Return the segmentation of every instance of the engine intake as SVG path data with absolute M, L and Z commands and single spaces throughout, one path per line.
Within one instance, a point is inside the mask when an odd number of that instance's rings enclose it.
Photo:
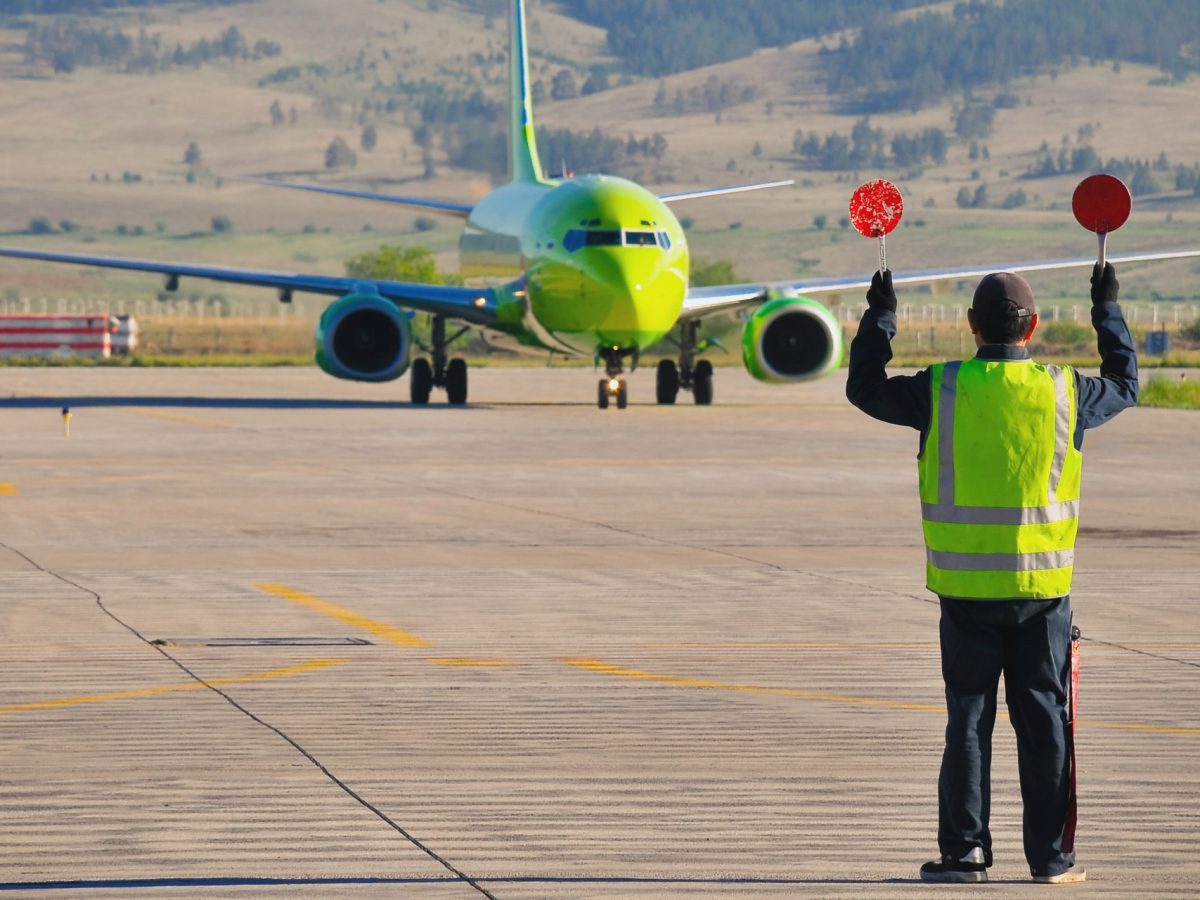
M 743 359 L 746 369 L 758 380 L 771 383 L 792 383 L 814 379 L 828 374 L 840 364 L 843 351 L 842 328 L 830 311 L 817 301 L 802 297 L 780 297 L 763 304 L 751 317 L 743 331 Z
M 341 379 L 374 382 L 390 381 L 400 377 L 408 368 L 412 342 L 408 317 L 389 301 L 374 294 L 352 294 L 343 297 L 328 306 L 319 319 L 314 335 L 317 364 L 327 373 Z

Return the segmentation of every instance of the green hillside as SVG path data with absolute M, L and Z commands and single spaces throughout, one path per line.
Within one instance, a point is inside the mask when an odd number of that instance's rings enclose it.
M 1069 194 L 1082 175 L 1102 166 L 1127 178 L 1138 195 L 1130 225 L 1113 239 L 1114 251 L 1194 244 L 1200 218 L 1200 148 L 1195 121 L 1196 4 L 1164 1 L 1124 7 L 1119 27 L 1089 22 L 1088 41 L 1078 37 L 1079 3 L 980 5 L 895 3 L 709 2 L 538 0 L 529 3 L 532 71 L 542 156 L 548 170 L 614 171 L 666 190 L 781 177 L 797 178 L 798 187 L 679 205 L 699 261 L 731 260 L 742 280 L 842 274 L 871 266 L 874 250 L 843 225 L 849 194 L 861 180 L 889 176 L 908 198 L 905 221 L 888 245 L 897 268 L 1088 253 L 1093 245 L 1069 218 Z M 264 174 L 468 201 L 484 195 L 502 171 L 507 41 L 503 0 L 267 0 L 118 3 L 113 0 L 20 0 L 0 13 L 1 241 L 14 243 L 341 274 L 346 259 L 384 242 L 431 246 L 444 270 L 456 268 L 456 223 L 386 206 L 282 192 L 234 181 L 230 176 Z M 158 280 L 6 261 L 0 265 L 0 296 L 158 296 Z M 1200 299 L 1195 262 L 1180 262 L 1132 270 L 1123 281 L 1129 296 Z M 710 49 L 686 62 L 648 55 L 676 45 L 652 37 L 674 27 L 691 50 Z M 241 304 L 272 304 L 273 296 L 243 289 L 188 286 Z M 1076 276 L 1043 277 L 1038 289 L 1065 298 L 1082 294 Z M 646 35 L 644 53 L 616 27 L 622 16 Z M 981 62 L 980 29 L 1009 65 Z M 1069 18 L 1068 39 L 1049 38 Z M 727 35 L 719 48 L 702 35 Z M 307 314 L 323 301 L 300 301 Z

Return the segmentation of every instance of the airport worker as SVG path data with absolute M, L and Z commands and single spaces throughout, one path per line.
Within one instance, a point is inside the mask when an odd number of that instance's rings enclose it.
M 934 365 L 913 375 L 886 375 L 897 324 L 897 301 L 890 271 L 877 272 L 867 295 L 868 304 L 851 347 L 847 391 L 849 401 L 872 417 L 919 430 L 918 476 L 927 559 L 927 587 L 939 596 L 941 656 L 948 717 L 938 788 L 940 858 L 920 867 L 922 881 L 984 883 L 993 858 L 989 827 L 991 746 L 999 677 L 1004 673 L 1007 705 L 1016 735 L 1023 814 L 1023 848 L 1034 881 L 1054 884 L 1083 881 L 1086 873 L 1075 865 L 1069 743 L 1070 591 L 1080 495 L 1083 433 L 1137 402 L 1137 355 L 1117 300 L 1118 284 L 1112 265 L 1094 266 L 1091 280 L 1092 316 L 1101 358 L 1100 377 L 1084 376 L 1070 367 L 1035 363 L 1026 347 L 1039 322 L 1033 292 L 1024 279 L 1013 273 L 990 273 L 978 283 L 967 318 L 978 349 L 974 358 Z

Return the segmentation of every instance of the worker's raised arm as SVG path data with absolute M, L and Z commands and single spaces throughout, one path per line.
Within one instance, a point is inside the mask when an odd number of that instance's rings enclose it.
M 1092 320 L 1096 333 L 1101 362 L 1099 377 L 1079 376 L 1079 425 L 1084 429 L 1101 425 L 1124 409 L 1136 405 L 1139 390 L 1136 352 L 1130 332 L 1118 302 L 1119 285 L 1112 263 L 1106 263 L 1102 271 L 1098 263 L 1094 268 L 1091 280 Z
M 886 367 L 892 358 L 891 341 L 897 331 L 897 300 L 892 284 L 891 271 L 876 272 L 866 297 L 868 305 L 851 345 L 846 394 L 851 403 L 870 416 L 889 423 L 908 426 L 923 431 L 928 427 L 931 401 L 928 371 L 923 371 L 912 376 L 887 376 Z

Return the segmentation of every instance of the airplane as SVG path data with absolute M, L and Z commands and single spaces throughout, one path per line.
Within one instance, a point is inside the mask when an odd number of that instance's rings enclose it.
M 597 387 L 597 407 L 627 407 L 626 362 L 635 370 L 642 350 L 670 336 L 678 348 L 678 359 L 661 359 L 656 370 L 656 401 L 673 405 L 682 389 L 700 406 L 713 402 L 713 365 L 702 357 L 701 321 L 714 313 L 745 309 L 749 312 L 742 334 L 742 360 L 749 373 L 764 383 L 795 383 L 826 375 L 838 367 L 843 355 L 842 329 L 834 315 L 813 296 L 869 287 L 870 275 L 690 288 L 690 259 L 685 231 L 671 208 L 675 203 L 793 184 L 788 180 L 658 194 L 626 179 L 603 175 L 550 178 L 543 173 L 536 144 L 530 88 L 524 0 L 511 0 L 510 17 L 508 181 L 475 204 L 394 195 L 252 177 L 242 179 L 268 186 L 399 204 L 465 220 L 459 248 L 463 275 L 480 281 L 477 286 L 448 286 L 393 282 L 1 247 L 1 256 L 162 274 L 168 291 L 177 290 L 182 277 L 275 288 L 285 303 L 298 291 L 339 297 L 322 312 L 314 334 L 316 363 L 334 378 L 383 383 L 409 373 L 411 403 L 428 404 L 434 388 L 444 389 L 450 405 L 468 402 L 468 367 L 464 358 L 449 358 L 448 346 L 470 328 L 512 339 L 527 347 L 591 357 L 606 370 Z M 893 274 L 894 285 L 966 279 L 997 271 L 1032 271 L 1092 266 L 1094 258 L 988 264 Z M 414 311 L 432 316 L 429 357 L 415 356 L 411 320 Z M 1200 256 L 1200 249 L 1112 255 L 1113 263 Z M 447 336 L 450 321 L 461 329 Z

